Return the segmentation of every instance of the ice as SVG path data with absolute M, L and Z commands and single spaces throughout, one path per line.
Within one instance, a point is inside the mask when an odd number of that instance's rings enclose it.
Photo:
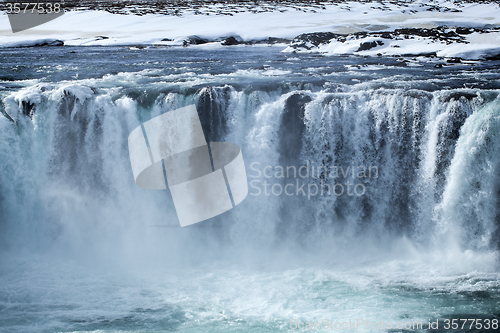
M 0 15 L 0 46 L 6 47 L 42 45 L 62 41 L 66 45 L 84 46 L 99 45 L 158 45 L 181 46 L 188 37 L 193 35 L 212 41 L 206 47 L 220 46 L 220 37 L 237 36 L 246 42 L 265 39 L 269 37 L 292 38 L 304 33 L 327 32 L 342 34 L 361 32 L 390 31 L 400 28 L 434 28 L 439 26 L 484 28 L 498 26 L 500 22 L 500 8 L 498 4 L 476 3 L 468 3 L 462 4 L 441 0 L 432 2 L 420 1 L 409 3 L 370 3 L 347 2 L 340 4 L 326 4 L 323 9 L 313 7 L 302 10 L 298 7 L 278 7 L 273 11 L 254 13 L 247 9 L 235 10 L 227 15 L 215 15 L 222 12 L 225 8 L 215 5 L 207 5 L 201 9 L 204 15 L 200 15 L 193 9 L 185 9 L 180 16 L 155 14 L 135 15 L 124 15 L 102 11 L 85 10 L 68 12 L 63 16 L 47 23 L 15 34 L 11 32 L 8 19 L 6 14 Z M 417 40 L 389 41 L 378 47 L 357 53 L 365 55 L 394 55 L 410 53 L 415 54 L 435 52 L 445 56 L 462 56 L 468 58 L 480 58 L 497 54 L 500 47 L 500 32 L 484 34 L 476 33 L 464 36 L 469 44 L 443 43 L 436 43 L 424 38 Z M 370 41 L 370 37 L 340 43 L 334 42 L 317 48 L 312 44 L 307 52 L 317 52 L 330 55 L 356 53 L 360 43 Z M 285 51 L 294 51 L 289 48 Z

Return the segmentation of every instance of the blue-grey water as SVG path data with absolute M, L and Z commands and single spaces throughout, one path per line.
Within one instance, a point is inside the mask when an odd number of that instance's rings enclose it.
M 340 57 L 281 53 L 279 47 L 241 47 L 211 50 L 201 48 L 51 47 L 43 48 L 0 49 L 0 332 L 280 332 L 309 331 L 386 332 L 496 332 L 500 315 L 500 61 L 454 63 L 428 58 Z M 195 103 L 208 141 L 232 141 L 242 147 L 250 188 L 245 201 L 224 215 L 181 229 L 168 191 L 144 190 L 134 184 L 127 144 L 128 134 L 142 123 L 160 114 Z M 325 182 L 346 186 L 342 195 L 311 194 Z M 306 171 L 307 175 L 279 175 L 280 167 Z M 364 168 L 374 172 L 369 175 L 357 174 Z M 338 170 L 327 175 L 317 170 Z M 277 194 L 290 185 L 291 192 Z

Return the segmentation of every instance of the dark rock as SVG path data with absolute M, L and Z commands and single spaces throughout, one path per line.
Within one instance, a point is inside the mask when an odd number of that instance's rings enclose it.
M 234 37 L 232 36 L 227 38 L 220 44 L 226 46 L 237 45 L 241 43 Z
M 406 57 L 422 56 L 425 57 L 437 57 L 437 56 L 436 52 L 422 52 L 424 53 L 408 54 L 401 54 L 401 56 Z
M 431 39 L 443 41 L 451 40 L 454 42 L 464 42 L 464 37 L 451 30 L 449 32 L 447 27 L 438 27 L 433 29 L 417 28 L 408 28 L 396 29 L 394 32 L 395 35 L 404 35 L 406 39 L 409 36 L 415 36 L 431 38 Z
M 461 58 L 457 57 L 449 59 L 447 59 L 447 63 L 461 63 Z
M 282 38 L 273 37 L 269 37 L 267 40 L 268 43 L 271 44 L 282 43 L 287 44 L 291 42 L 291 40 L 290 39 Z
M 492 56 L 487 57 L 484 59 L 489 60 L 500 60 L 500 52 L 499 54 Z
M 96 36 L 96 38 L 95 36 L 96 40 L 106 40 L 110 38 L 106 36 Z
M 360 43 L 360 46 L 356 52 L 358 52 L 368 50 L 384 44 L 382 41 L 373 41 L 371 42 L 366 42 Z
M 183 46 L 194 45 L 199 45 L 208 43 L 209 41 L 206 39 L 201 38 L 197 36 L 190 36 L 183 42 Z
M 295 162 L 299 160 L 299 158 L 303 142 L 303 134 L 306 130 L 306 126 L 304 122 L 304 117 L 305 107 L 307 103 L 311 102 L 311 97 L 305 94 L 296 93 L 288 97 L 285 104 L 278 135 L 279 139 L 279 148 L 281 152 L 280 159 L 284 162 L 283 165 L 289 165 L 290 162 Z
M 35 104 L 34 104 L 29 101 L 22 101 L 21 104 L 22 113 L 27 116 L 31 118 L 33 117 L 35 110 Z
M 51 42 L 45 43 L 47 44 L 43 46 L 64 46 L 64 42 L 60 40 L 56 40 Z
M 173 41 L 173 39 L 167 38 L 163 38 L 161 41 L 165 42 L 168 41 Z
M 199 98 L 196 107 L 205 136 L 207 142 L 212 142 L 223 141 L 223 139 L 229 130 L 229 124 L 228 109 L 232 91 L 230 86 L 225 86 L 223 87 L 204 87 L 199 93 Z
M 405 36 L 412 35 L 416 35 L 422 37 L 435 37 L 439 35 L 435 29 L 415 28 L 403 28 L 401 29 L 397 29 L 393 32 L 397 35 L 407 35 Z
M 444 66 L 441 64 L 438 64 L 434 65 L 434 68 L 441 68 Z
M 291 42 L 292 41 L 291 39 L 272 37 L 267 38 L 262 40 L 254 41 L 255 44 L 279 44 L 277 43 L 287 44 Z M 248 42 L 251 43 L 253 42 Z
M 466 35 L 470 34 L 474 32 L 474 29 L 472 28 L 462 28 L 458 27 L 460 28 L 456 28 L 455 32 L 458 34 L 462 35 Z
M 341 36 L 341 35 L 336 34 L 329 32 L 320 32 L 316 33 L 312 33 L 302 34 L 298 36 L 293 39 L 292 43 L 296 43 L 295 47 L 303 47 L 307 49 L 311 49 L 305 45 L 307 44 L 305 43 L 310 43 L 317 47 L 321 44 L 323 44 L 327 43 L 334 38 Z

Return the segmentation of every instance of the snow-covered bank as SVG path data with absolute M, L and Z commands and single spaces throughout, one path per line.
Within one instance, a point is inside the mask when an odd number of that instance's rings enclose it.
M 498 59 L 500 55 L 500 29 L 496 28 L 491 29 L 457 28 L 440 27 L 431 29 L 399 29 L 389 32 L 367 33 L 357 33 L 346 35 L 341 35 L 329 33 L 317 33 L 300 35 L 294 39 L 284 52 L 315 52 L 329 55 L 354 54 L 372 56 L 404 56 L 427 55 L 450 58 L 475 59 Z
M 201 8 L 185 9 L 182 13 L 173 15 L 147 14 L 128 8 L 128 12 L 141 15 L 124 15 L 101 10 L 72 10 L 57 19 L 31 29 L 16 33 L 11 32 L 7 15 L 3 12 L 0 16 L 0 47 L 30 46 L 51 44 L 77 45 L 163 45 L 167 46 L 198 45 L 202 47 L 242 44 L 252 44 L 257 41 L 286 43 L 288 39 L 296 39 L 285 51 L 314 52 L 329 54 L 395 55 L 433 53 L 445 57 L 461 57 L 471 59 L 494 57 L 500 53 L 500 20 L 500 6 L 495 3 L 456 3 L 442 0 L 437 1 L 393 2 L 363 2 L 324 3 L 320 5 L 288 6 L 275 6 L 273 10 L 259 12 L 244 6 L 225 6 L 221 4 L 211 4 Z M 420 29 L 434 29 L 447 26 L 458 37 L 445 39 L 410 33 L 401 33 L 396 30 L 408 28 L 414 32 Z M 324 40 L 319 43 L 309 43 L 299 35 L 326 32 L 332 35 L 332 39 Z M 476 29 L 465 33 L 455 30 L 456 27 Z M 390 32 L 390 38 L 382 36 L 381 32 Z M 439 28 L 442 35 L 446 35 L 449 31 Z M 154 7 L 145 12 L 155 12 Z M 271 36 L 279 39 L 266 40 Z M 127 13 L 126 7 L 121 13 Z

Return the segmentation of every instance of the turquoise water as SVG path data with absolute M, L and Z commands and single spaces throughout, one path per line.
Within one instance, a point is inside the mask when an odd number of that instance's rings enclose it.
M 493 323 L 500 318 L 500 279 L 498 247 L 500 168 L 500 130 L 499 68 L 497 62 L 479 62 L 435 68 L 433 63 L 389 58 L 328 57 L 279 53 L 280 49 L 271 47 L 206 51 L 191 49 L 65 48 L 0 49 L 0 232 L 0 332 L 260 332 L 329 331 L 368 332 L 495 332 Z M 141 123 L 164 112 L 196 103 L 205 133 L 217 141 L 236 142 L 242 149 L 249 179 L 285 185 L 288 180 L 256 175 L 249 165 L 290 166 L 378 166 L 379 176 L 365 180 L 366 193 L 362 196 L 321 197 L 249 195 L 241 205 L 221 216 L 188 228 L 180 228 L 169 192 L 145 190 L 135 186 L 128 155 L 127 135 Z M 461 328 L 447 328 L 453 319 L 471 319 Z M 491 323 L 490 330 L 479 329 L 478 321 Z M 305 184 L 317 184 L 320 179 L 307 178 Z

